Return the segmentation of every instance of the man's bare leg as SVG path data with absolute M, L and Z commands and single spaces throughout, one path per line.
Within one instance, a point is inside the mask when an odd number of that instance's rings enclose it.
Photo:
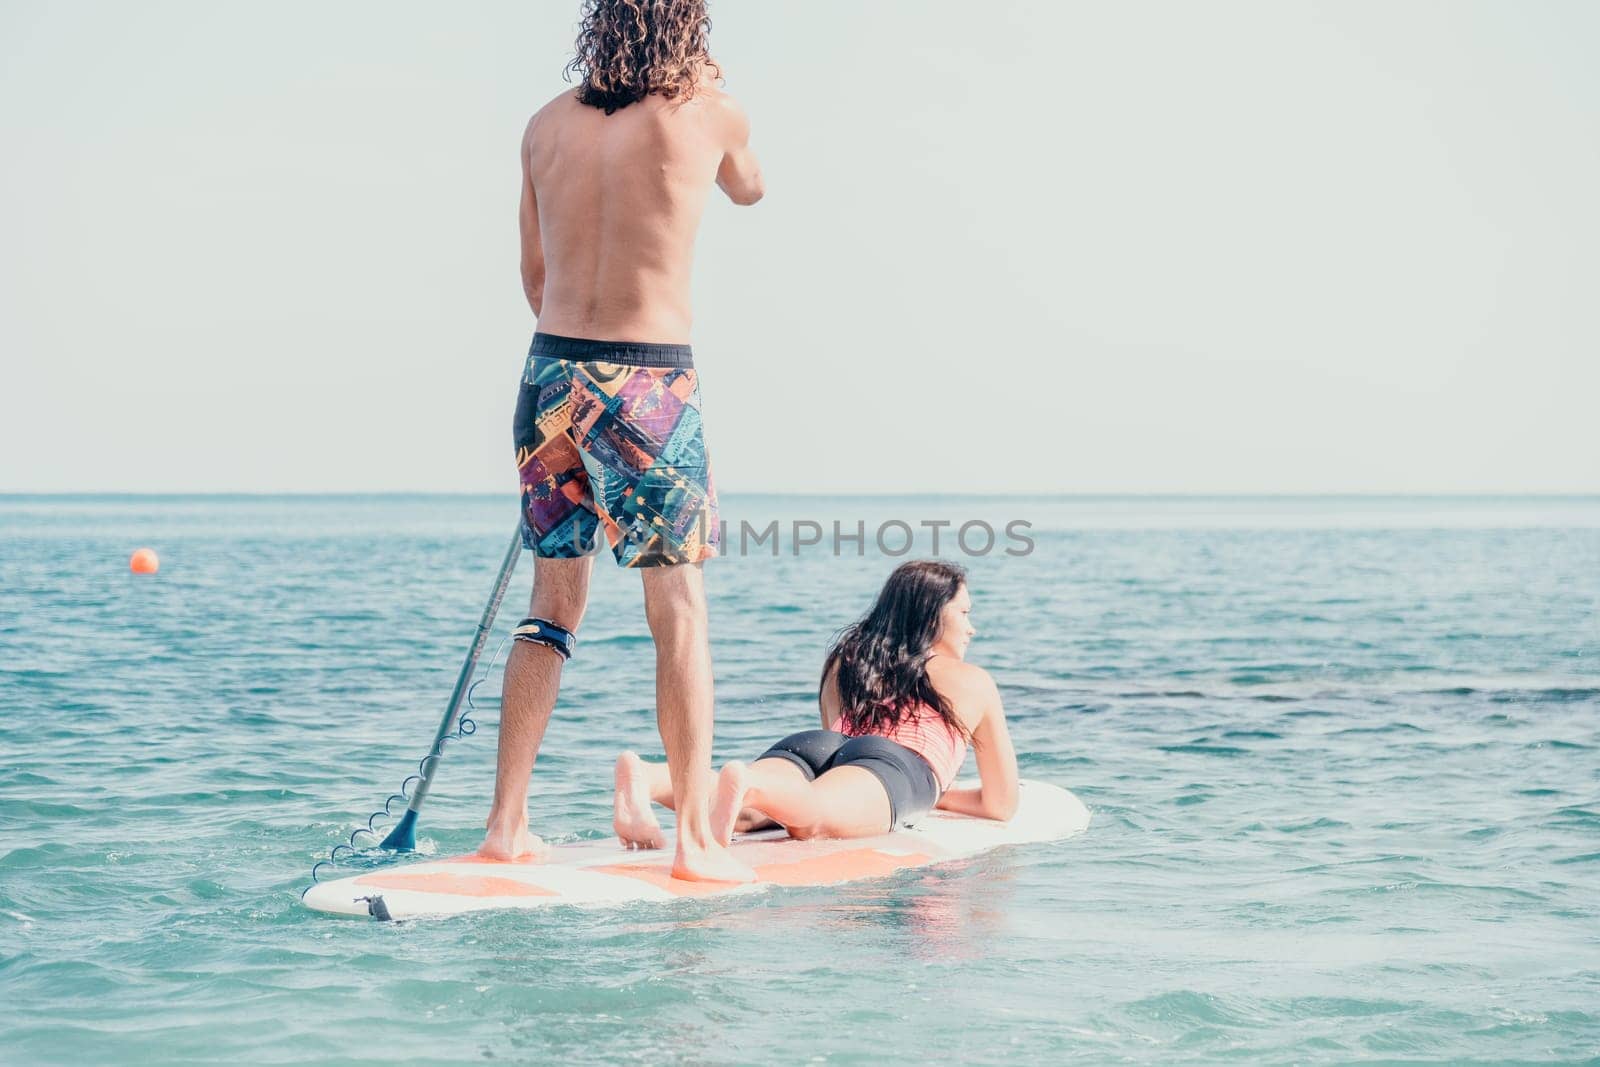
M 677 846 L 672 871 L 673 877 L 703 881 L 752 881 L 755 874 L 732 857 L 711 834 L 709 822 L 710 760 L 713 720 L 713 686 L 702 568 L 699 563 L 651 567 L 642 570 L 646 613 L 657 651 L 656 690 L 658 726 L 667 756 L 677 814 Z
M 487 832 L 478 854 L 503 861 L 545 854 L 545 844 L 528 830 L 527 792 L 532 769 L 559 692 L 562 658 L 552 649 L 530 642 L 514 641 L 505 667 L 494 796 L 486 826 Z M 529 615 L 556 623 L 576 634 L 585 611 L 593 556 L 574 559 L 536 558 L 534 585 Z

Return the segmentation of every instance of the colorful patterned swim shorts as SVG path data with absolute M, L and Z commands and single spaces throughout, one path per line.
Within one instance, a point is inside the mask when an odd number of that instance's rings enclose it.
M 525 368 L 512 429 L 521 482 L 524 545 L 538 557 L 575 558 L 598 550 L 597 533 L 602 531 L 620 565 L 636 567 L 696 562 L 715 556 L 719 534 L 716 496 L 701 426 L 701 401 L 689 346 L 598 341 L 535 333 Z

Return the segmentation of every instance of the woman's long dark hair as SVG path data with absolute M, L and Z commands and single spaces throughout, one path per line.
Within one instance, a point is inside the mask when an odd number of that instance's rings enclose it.
M 702 69 L 714 70 L 720 78 L 721 70 L 708 53 L 708 37 L 711 25 L 704 0 L 585 0 L 573 60 L 567 65 L 566 74 L 576 73 L 583 77 L 578 99 L 585 105 L 603 108 L 608 115 L 654 92 L 669 99 L 693 97 Z
M 857 733 L 876 733 L 893 728 L 918 704 L 926 704 L 957 734 L 970 740 L 970 733 L 929 679 L 925 665 L 938 634 L 942 610 L 954 599 L 965 582 L 966 572 L 961 566 L 933 558 L 903 563 L 888 577 L 872 609 L 862 619 L 841 631 L 828 651 L 822 674 L 823 683 L 836 662 L 842 716 Z

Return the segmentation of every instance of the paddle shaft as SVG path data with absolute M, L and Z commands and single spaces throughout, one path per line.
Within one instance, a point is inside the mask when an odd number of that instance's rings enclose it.
M 480 618 L 467 655 L 421 771 L 421 779 L 411 794 L 407 810 L 395 832 L 383 842 L 384 847 L 410 847 L 395 840 L 403 825 L 408 831 L 414 826 L 417 814 L 427 796 L 441 758 L 444 741 L 456 731 L 461 705 L 472 682 L 472 678 L 522 550 L 520 521 L 496 577 L 491 594 Z

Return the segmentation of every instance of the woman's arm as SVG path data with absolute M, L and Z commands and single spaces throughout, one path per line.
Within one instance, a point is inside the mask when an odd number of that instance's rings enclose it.
M 938 808 L 972 816 L 1005 821 L 1015 814 L 1018 803 L 1018 768 L 998 689 L 987 672 L 975 668 L 976 674 L 971 697 L 979 700 L 984 710 L 982 718 L 971 734 L 981 783 L 977 788 L 947 790 L 936 804 Z

